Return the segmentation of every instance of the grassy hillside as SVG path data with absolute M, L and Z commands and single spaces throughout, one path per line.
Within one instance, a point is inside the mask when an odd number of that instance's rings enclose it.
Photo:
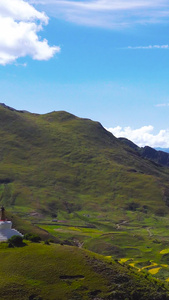
M 0 105 L 0 134 L 1 138 L 0 151 L 0 194 L 1 204 L 12 207 L 15 212 L 21 207 L 25 206 L 25 213 L 33 209 L 44 214 L 57 214 L 58 211 L 62 211 L 68 214 L 84 210 L 92 213 L 97 212 L 110 217 L 112 210 L 117 208 L 125 210 L 128 203 L 132 204 L 141 210 L 145 209 L 158 214 L 160 208 L 164 213 L 168 212 L 168 207 L 166 207 L 169 192 L 168 187 L 168 169 L 160 167 L 142 158 L 133 150 L 129 147 L 125 145 L 104 129 L 99 123 L 84 119 L 78 118 L 66 112 L 54 112 L 44 115 L 33 114 L 15 111 Z
M 159 254 L 169 248 L 168 230 L 169 226 L 169 188 L 168 183 L 169 169 L 159 165 L 141 157 L 137 150 L 125 144 L 104 129 L 100 123 L 86 119 L 82 119 L 66 112 L 54 112 L 44 115 L 32 114 L 28 112 L 18 111 L 0 104 L 0 201 L 6 208 L 10 219 L 12 218 L 15 227 L 23 233 L 28 232 L 38 233 L 45 240 L 52 236 L 57 243 L 74 245 L 88 249 L 92 251 L 122 260 L 140 270 L 146 267 L 145 272 L 150 270 L 153 263 L 157 264 L 158 273 L 152 275 L 165 280 L 169 279 L 168 254 Z
M 152 279 L 151 275 L 140 274 L 127 267 L 115 262 L 109 257 L 105 257 L 94 254 L 88 251 L 79 249 L 75 247 L 64 246 L 52 244 L 48 245 L 40 244 L 28 243 L 27 246 L 18 248 L 5 248 L 5 244 L 2 244 L 0 250 L 0 280 L 1 300 L 11 299 L 24 300 L 49 300 L 86 299 L 102 299 L 109 300 L 113 299 L 144 300 L 169 300 L 169 290 L 167 286 L 157 280 Z

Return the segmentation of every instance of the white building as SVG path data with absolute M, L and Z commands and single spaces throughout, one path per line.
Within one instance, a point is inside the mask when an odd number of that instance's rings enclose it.
M 20 232 L 14 229 L 12 229 L 12 222 L 10 221 L 5 221 L 1 220 L 0 223 L 0 241 L 5 241 L 12 237 L 12 236 L 16 235 L 23 236 Z
M 6 241 L 10 238 L 15 235 L 23 236 L 20 232 L 14 229 L 12 229 L 12 222 L 7 220 L 5 214 L 5 210 L 3 206 L 2 206 L 0 210 L 0 242 L 2 241 Z

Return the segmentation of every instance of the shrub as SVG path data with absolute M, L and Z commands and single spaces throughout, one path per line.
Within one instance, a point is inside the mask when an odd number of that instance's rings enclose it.
M 133 201 L 128 203 L 127 202 L 126 209 L 131 211 L 135 211 L 140 207 L 139 203 Z
M 166 209 L 164 208 L 158 208 L 155 212 L 156 215 L 162 217 L 164 217 L 166 214 Z
M 13 244 L 10 242 L 8 244 L 9 249 L 10 248 L 14 248 Z
M 50 244 L 49 240 L 45 240 L 44 243 L 46 245 L 50 245 Z
M 16 235 L 12 236 L 12 237 L 8 239 L 9 247 L 16 246 L 16 247 L 19 246 L 23 245 L 23 237 L 18 235 Z
M 48 240 L 49 243 L 54 243 L 54 239 L 51 238 L 49 239 Z
M 29 240 L 33 242 L 39 242 L 41 240 L 40 236 L 39 236 L 35 234 L 30 233 L 26 233 L 24 236 L 24 239 Z

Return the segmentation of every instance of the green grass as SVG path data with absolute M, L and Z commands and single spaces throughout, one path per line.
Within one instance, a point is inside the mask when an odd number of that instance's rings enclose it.
M 100 256 L 88 251 L 79 249 L 75 247 L 64 246 L 52 244 L 48 245 L 28 243 L 27 246 L 20 248 L 4 249 L 0 248 L 0 287 L 2 300 L 19 299 L 25 300 L 34 295 L 35 299 L 65 300 L 70 299 L 94 299 L 94 295 L 102 299 L 114 299 L 113 296 L 133 299 L 133 293 L 138 293 L 137 299 L 157 299 L 169 299 L 169 297 L 163 298 L 166 294 L 166 287 L 159 282 L 155 282 L 152 278 L 148 279 L 143 275 L 137 273 L 115 262 L 109 257 Z

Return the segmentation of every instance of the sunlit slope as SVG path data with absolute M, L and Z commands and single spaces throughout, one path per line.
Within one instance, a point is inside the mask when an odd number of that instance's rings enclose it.
M 134 271 L 125 266 L 121 266 L 119 263 L 115 263 L 111 258 L 106 258 L 76 247 L 63 246 L 52 244 L 48 245 L 32 243 L 20 248 L 12 248 L 2 249 L 2 244 L 0 251 L 0 280 L 1 300 L 12 299 L 22 300 L 27 299 L 50 300 L 85 299 L 83 300 L 97 299 L 114 300 L 112 299 L 145 300 L 169 300 L 168 289 L 162 282 L 158 281 Z
M 43 212 L 50 213 L 57 211 L 64 211 L 68 213 L 79 211 L 102 212 L 109 214 L 114 208 L 119 209 L 127 209 L 129 204 L 134 205 L 142 211 L 149 210 L 159 214 L 159 209 L 165 213 L 167 212 L 166 205 L 169 193 L 168 188 L 168 179 L 169 173 L 168 169 L 159 166 L 145 159 L 141 158 L 139 154 L 116 138 L 102 127 L 100 123 L 89 120 L 76 117 L 66 112 L 54 112 L 43 115 L 33 114 L 26 112 L 20 112 L 1 105 L 0 110 L 0 194 L 1 202 L 7 206 L 27 206 Z

